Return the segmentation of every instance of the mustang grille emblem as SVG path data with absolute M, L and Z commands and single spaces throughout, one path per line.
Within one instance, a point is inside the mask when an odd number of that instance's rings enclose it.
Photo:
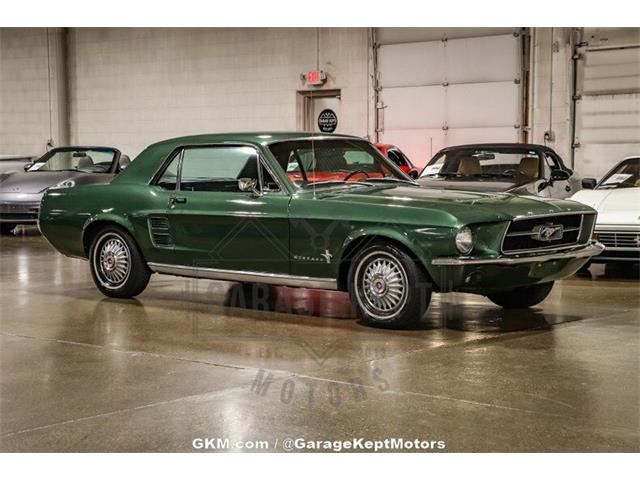
M 552 225 L 546 224 L 544 225 L 536 226 L 534 229 L 534 234 L 531 236 L 536 240 L 549 242 L 555 240 L 562 239 L 564 231 L 562 225 Z

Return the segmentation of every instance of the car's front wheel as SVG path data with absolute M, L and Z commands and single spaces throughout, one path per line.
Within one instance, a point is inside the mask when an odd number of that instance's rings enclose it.
M 90 262 L 92 276 L 97 287 L 104 295 L 117 298 L 130 298 L 138 295 L 145 289 L 150 277 L 151 273 L 135 241 L 128 232 L 118 226 L 109 226 L 100 231 L 94 238 L 90 252 Z
M 524 287 L 520 287 L 509 291 L 494 293 L 486 295 L 492 302 L 504 308 L 527 308 L 538 304 L 544 300 L 549 294 L 553 288 L 554 282 L 547 282 L 549 283 L 537 284 Z
M 3 235 L 8 235 L 12 234 L 14 229 L 16 228 L 16 224 L 10 223 L 0 223 L 0 233 Z
M 429 305 L 431 294 L 431 286 L 424 272 L 408 254 L 396 246 L 382 243 L 377 243 L 363 249 L 357 253 L 351 262 L 348 287 L 352 303 L 364 321 L 371 326 L 387 328 L 405 328 L 418 323 L 423 316 Z

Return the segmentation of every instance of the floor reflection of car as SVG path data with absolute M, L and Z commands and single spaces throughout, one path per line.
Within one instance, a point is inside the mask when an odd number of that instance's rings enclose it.
M 455 190 L 491 192 L 502 192 L 558 198 L 566 198 L 581 189 L 581 178 L 565 165 L 560 156 L 552 149 L 541 145 L 508 143 L 506 144 L 478 144 L 447 147 L 439 151 L 425 167 L 421 173 L 418 181 L 422 186 Z
M 598 211 L 598 215 L 595 230 L 595 235 L 600 242 L 605 245 L 605 251 L 598 256 L 593 258 L 593 262 L 613 262 L 640 263 L 640 157 L 629 157 L 619 163 L 603 177 L 598 184 L 594 178 L 584 178 L 583 183 L 584 189 L 574 195 L 571 199 L 593 207 Z
M 419 171 L 402 151 L 394 145 L 378 143 L 374 145 L 405 173 L 414 179 L 418 178 Z
M 419 322 L 428 307 L 432 292 L 460 291 L 484 295 L 500 306 L 526 308 L 544 301 L 556 280 L 574 274 L 590 257 L 602 251 L 602 246 L 590 240 L 596 211 L 576 202 L 552 199 L 544 202 L 515 195 L 446 191 L 419 187 L 370 143 L 357 137 L 267 132 L 192 136 L 172 139 L 147 147 L 128 168 L 107 185 L 54 189 L 43 197 L 39 220 L 40 229 L 53 246 L 66 255 L 88 259 L 96 287 L 108 297 L 131 298 L 143 292 L 152 273 L 349 292 L 354 309 L 369 324 L 386 327 L 405 327 Z
M 41 157 L 23 166 L 23 171 L 0 173 L 0 228 L 2 234 L 10 234 L 18 224 L 36 224 L 40 202 L 44 192 L 50 189 L 92 184 L 107 183 L 121 170 L 129 164 L 129 157 L 121 154 L 119 150 L 109 147 L 90 147 L 71 146 L 55 148 Z
M 24 165 L 31 162 L 33 157 L 25 155 L 0 155 L 0 174 L 5 172 L 16 171 L 23 171 Z

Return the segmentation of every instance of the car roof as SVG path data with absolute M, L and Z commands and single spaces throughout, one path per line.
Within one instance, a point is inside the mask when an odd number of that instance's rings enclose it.
M 158 142 L 151 146 L 155 146 L 189 144 L 193 145 L 198 144 L 208 144 L 222 142 L 229 142 L 248 143 L 264 145 L 282 141 L 310 138 L 349 138 L 353 139 L 364 140 L 364 138 L 350 135 L 334 134 L 311 132 L 275 132 L 264 131 L 260 132 L 236 132 L 209 134 L 202 134 L 172 138 Z

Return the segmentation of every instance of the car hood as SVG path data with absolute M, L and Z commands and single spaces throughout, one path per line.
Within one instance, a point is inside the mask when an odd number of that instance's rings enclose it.
M 362 205 L 386 206 L 394 208 L 394 219 L 398 220 L 402 215 L 406 218 L 415 218 L 419 213 L 414 209 L 429 210 L 447 213 L 463 223 L 474 223 L 511 220 L 516 217 L 530 215 L 550 215 L 569 212 L 591 210 L 576 202 L 532 196 L 520 196 L 507 193 L 488 193 L 426 188 L 407 185 L 395 186 L 329 189 L 321 193 L 316 193 L 317 197 L 332 198 L 346 202 L 349 208 L 359 209 Z M 395 211 L 400 206 L 402 211 Z
M 459 179 L 453 178 L 431 177 L 423 177 L 416 180 L 420 185 L 425 187 L 449 190 L 458 190 L 478 192 L 506 192 L 516 188 L 520 189 L 523 186 L 532 182 L 517 182 L 513 179 L 493 178 L 482 178 L 470 180 L 465 178 Z
M 622 188 L 618 189 L 610 189 L 582 190 L 573 195 L 571 199 L 592 207 L 598 211 L 598 217 L 597 224 L 602 225 L 629 225 L 640 226 L 640 192 L 640 188 Z
M 20 172 L 12 173 L 4 177 L 0 176 L 0 193 L 9 193 L 32 194 L 39 193 L 50 187 L 66 180 L 74 180 L 77 184 L 92 183 L 98 183 L 98 179 L 107 182 L 112 178 L 112 175 L 106 174 L 90 174 L 82 172 L 62 171 L 36 171 L 34 172 Z

